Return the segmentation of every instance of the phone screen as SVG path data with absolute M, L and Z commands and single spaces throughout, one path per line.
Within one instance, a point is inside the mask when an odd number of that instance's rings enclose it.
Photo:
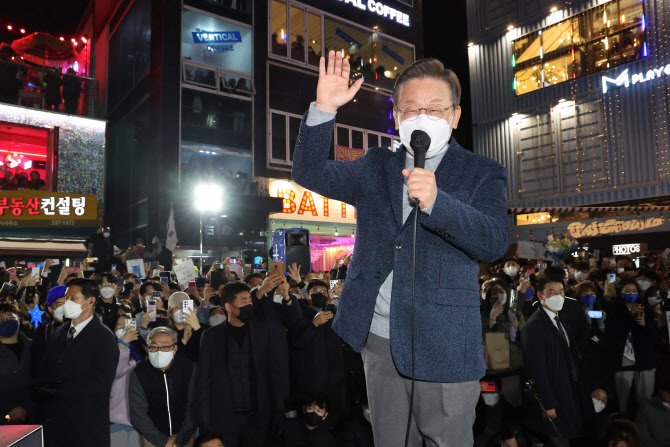
M 119 277 L 117 281 L 117 287 L 123 287 L 124 285 L 124 281 L 123 277 Z
M 610 283 L 614 283 L 616 280 L 616 274 L 608 274 L 608 277 L 607 282 Z
M 480 384 L 481 392 L 496 392 L 496 389 L 495 382 L 491 381 L 480 381 Z
M 133 331 L 137 329 L 136 320 L 135 318 L 127 318 L 126 321 L 126 330 L 129 331 Z
M 188 288 L 196 288 L 196 282 L 194 281 L 189 281 L 188 286 Z
M 169 277 L 160 276 L 162 277 L 160 277 L 160 282 L 165 284 L 169 284 Z
M 602 318 L 602 311 L 595 311 L 591 310 L 589 311 L 588 312 L 588 316 L 591 318 L 595 318 L 597 319 Z

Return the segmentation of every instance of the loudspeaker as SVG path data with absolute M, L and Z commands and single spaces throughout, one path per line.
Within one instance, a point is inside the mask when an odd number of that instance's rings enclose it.
M 270 261 L 276 260 L 284 262 L 287 268 L 294 263 L 300 266 L 300 272 L 301 276 L 306 275 L 311 269 L 310 235 L 308 229 L 294 228 L 289 229 L 281 229 L 273 231 L 273 257 Z

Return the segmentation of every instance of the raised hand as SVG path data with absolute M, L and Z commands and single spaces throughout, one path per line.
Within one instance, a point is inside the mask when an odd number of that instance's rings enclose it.
M 316 107 L 321 110 L 333 113 L 340 107 L 352 100 L 360 88 L 363 82 L 363 78 L 358 79 L 353 85 L 349 86 L 350 66 L 348 60 L 343 58 L 341 53 L 330 50 L 328 57 L 328 61 L 327 68 L 325 57 L 320 57 L 319 72 L 319 78 L 317 88 L 317 92 Z
M 300 275 L 300 270 L 301 266 L 296 263 L 292 263 L 288 268 L 290 278 L 297 284 L 298 284 L 302 281 Z

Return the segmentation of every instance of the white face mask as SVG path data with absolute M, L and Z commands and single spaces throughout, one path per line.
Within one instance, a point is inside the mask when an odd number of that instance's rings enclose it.
M 593 402 L 596 414 L 601 412 L 605 409 L 605 405 L 600 400 L 593 398 Z
M 511 277 L 515 277 L 516 276 L 518 272 L 518 268 L 514 267 L 506 267 L 504 270 L 507 275 Z
M 56 320 L 60 322 L 63 322 L 64 318 L 64 306 L 60 306 L 60 307 L 53 311 L 53 315 Z
M 226 316 L 221 314 L 215 314 L 209 318 L 209 325 L 213 327 L 218 325 L 222 323 L 226 320 Z
M 370 424 L 371 422 L 371 414 L 369 409 L 364 409 L 363 412 L 363 416 Z
M 647 280 L 638 280 L 637 283 L 639 287 L 642 291 L 646 291 L 651 286 L 651 282 Z
M 90 305 L 83 309 L 81 304 L 76 303 L 68 299 L 63 306 L 64 310 L 64 317 L 68 319 L 76 319 L 82 314 L 83 310 L 87 309 L 92 305 Z
M 110 235 L 110 233 L 108 232 L 103 232 L 103 236 L 106 238 L 108 238 Z
M 163 369 L 170 365 L 175 355 L 174 351 L 166 352 L 159 351 L 155 352 L 149 352 L 148 357 L 149 355 L 149 360 L 152 366 L 158 369 Z
M 103 298 L 108 299 L 112 298 L 114 296 L 115 290 L 113 287 L 106 286 L 108 287 L 103 287 L 100 289 L 100 293 Z
M 116 334 L 117 339 L 122 339 L 125 334 L 126 334 L 127 330 L 126 328 L 122 328 L 124 329 L 119 329 L 115 331 L 115 336 Z
M 547 298 L 546 298 L 545 302 L 548 308 L 556 312 L 560 311 L 563 307 L 564 301 L 565 300 L 563 296 L 559 295 L 554 295 L 554 296 Z
M 579 271 L 574 274 L 574 276 L 576 281 L 581 282 L 587 280 L 588 276 L 588 273 Z
M 182 310 L 180 309 L 175 312 L 173 316 L 175 323 L 180 324 L 184 324 L 184 314 Z
M 507 299 L 507 294 L 505 293 L 500 293 L 496 295 L 496 297 L 500 305 L 504 305 L 506 303 Z
M 500 397 L 498 393 L 481 393 L 482 399 L 485 404 L 486 405 L 490 407 L 497 405 L 500 399 Z
M 429 136 L 431 140 L 430 146 L 426 154 L 426 159 L 431 158 L 447 150 L 447 143 L 451 135 L 453 116 L 450 123 L 443 119 L 433 120 L 425 114 L 420 114 L 416 119 L 401 121 L 399 127 L 399 133 L 402 144 L 404 145 L 409 154 L 413 156 L 413 151 L 410 144 L 412 132 L 417 129 L 425 131 Z

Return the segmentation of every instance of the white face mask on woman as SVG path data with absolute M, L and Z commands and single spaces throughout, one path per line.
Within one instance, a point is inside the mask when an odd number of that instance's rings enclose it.
M 399 133 L 402 144 L 404 145 L 409 154 L 413 156 L 413 151 L 410 144 L 413 131 L 418 129 L 427 133 L 431 140 L 431 143 L 426 154 L 426 158 L 428 159 L 446 151 L 448 142 L 451 135 L 453 119 L 455 115 L 453 115 L 451 121 L 449 122 L 442 118 L 438 119 L 432 119 L 426 114 L 420 114 L 414 119 L 401 121 L 399 127 Z
M 114 295 L 115 291 L 114 287 L 106 286 L 108 287 L 102 287 L 100 290 L 100 294 L 103 298 L 108 299 L 112 298 Z

